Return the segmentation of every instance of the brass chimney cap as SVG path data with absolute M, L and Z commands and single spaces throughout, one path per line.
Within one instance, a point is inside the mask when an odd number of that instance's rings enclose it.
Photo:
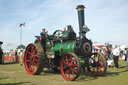
M 80 10 L 82 10 L 86 7 L 83 5 L 78 5 L 76 9 L 79 11 Z

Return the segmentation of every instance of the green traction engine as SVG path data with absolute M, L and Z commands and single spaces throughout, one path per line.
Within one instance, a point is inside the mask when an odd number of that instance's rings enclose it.
M 90 74 L 94 76 L 99 76 L 103 75 L 106 71 L 106 61 L 103 55 L 99 53 L 92 53 L 92 44 L 91 40 L 87 39 L 86 34 L 89 30 L 87 26 L 84 25 L 84 5 L 78 5 L 76 9 L 77 9 L 78 13 L 79 27 L 79 37 L 76 37 L 76 33 L 74 31 L 72 26 L 70 25 L 67 26 L 63 31 L 59 30 L 56 30 L 52 35 L 48 35 L 47 39 L 46 40 L 46 54 L 44 53 L 44 49 L 41 43 L 41 38 L 40 36 L 36 36 L 36 39 L 34 43 L 30 43 L 26 48 L 24 56 L 24 62 L 25 68 L 28 74 L 32 75 L 36 75 L 40 74 L 43 70 L 44 68 L 48 68 L 48 70 L 56 72 L 60 72 L 64 79 L 73 81 L 73 80 L 77 79 L 80 74 L 81 71 L 85 71 L 87 69 Z

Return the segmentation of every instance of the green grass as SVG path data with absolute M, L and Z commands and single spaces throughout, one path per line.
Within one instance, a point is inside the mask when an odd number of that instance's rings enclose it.
M 48 73 L 43 73 L 43 72 L 39 75 L 30 75 L 26 73 L 24 66 L 20 66 L 20 64 L 10 64 L 0 65 L 0 85 L 128 85 L 128 73 L 126 69 L 127 69 L 126 66 L 126 62 L 124 61 L 119 61 L 119 68 L 117 69 L 112 68 L 108 68 L 106 74 L 104 76 L 100 77 L 94 77 L 88 74 L 87 70 L 86 73 L 82 73 L 79 78 L 75 81 L 68 81 L 64 80 L 62 76 L 60 74 Z

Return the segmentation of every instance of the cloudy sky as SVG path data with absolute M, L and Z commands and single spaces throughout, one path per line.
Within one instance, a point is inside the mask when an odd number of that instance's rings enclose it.
M 71 24 L 77 34 L 79 32 L 78 23 L 78 18 L 77 14 L 76 7 L 78 4 L 82 4 L 86 6 L 85 13 L 85 24 L 90 28 L 90 32 L 87 33 L 87 37 L 93 41 L 93 42 L 96 41 L 100 43 L 98 44 L 103 44 L 108 41 L 111 41 L 112 44 L 124 45 L 128 45 L 127 33 L 128 35 L 128 0 L 0 0 L 0 41 L 3 41 L 4 43 L 2 47 L 3 49 L 8 50 L 12 48 L 16 48 L 20 43 L 20 31 L 19 24 L 25 22 L 26 26 L 22 28 L 23 36 L 22 42 L 25 46 L 26 45 L 34 41 L 35 39 L 34 35 L 40 35 L 41 30 L 42 28 L 46 28 L 47 29 L 49 34 L 51 34 L 57 29 L 62 29 L 68 25 Z

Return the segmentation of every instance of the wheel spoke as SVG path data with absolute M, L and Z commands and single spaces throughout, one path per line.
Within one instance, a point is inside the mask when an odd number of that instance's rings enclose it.
M 32 53 L 34 49 L 33 50 L 34 47 L 32 45 L 32 51 L 31 49 Z
M 98 62 L 100 59 L 100 55 L 96 56 L 98 57 Z
M 36 48 L 32 49 L 35 51 L 33 51 L 35 56 L 36 51 Z
M 26 60 L 26 62 L 30 62 L 30 60 Z
M 37 59 L 34 55 L 33 60 L 34 61 Z
M 98 72 L 98 66 L 97 68 L 97 74 Z
M 29 68 L 28 66 L 30 73 L 32 70 L 31 66 L 30 65 Z
M 35 73 L 35 69 L 34 66 L 31 66 L 32 70 L 32 73 Z
M 28 50 L 27 52 L 28 54 L 32 56 L 32 52 L 31 54 Z
M 66 69 L 68 67 L 64 66 L 63 69 Z
M 38 59 L 34 59 L 34 61 L 38 62 Z
M 78 71 L 72 68 L 70 68 L 71 70 L 77 73 Z
M 37 63 L 34 62 L 34 66 L 38 67 L 37 66 Z
M 104 67 L 104 62 L 103 61 L 99 61 L 99 67 Z
M 99 67 L 98 69 L 102 74 L 103 72 Z
M 104 62 L 103 59 L 100 59 L 99 63 L 100 62 Z
M 71 63 L 72 65 L 75 60 L 75 58 L 73 58 L 73 61 L 72 59 Z
M 96 55 L 94 55 L 94 56 L 93 59 L 94 57 L 94 62 L 96 62 Z
M 33 61 L 32 68 L 33 66 L 33 70 L 35 73 L 35 68 L 36 66 Z
M 70 74 L 69 70 L 66 70 L 65 75 L 67 74 L 68 76 L 68 78 L 70 78 Z
M 68 76 L 70 79 L 70 71 L 68 71 Z
M 38 57 L 38 54 L 34 54 L 34 57 Z
M 96 67 L 99 67 L 99 62 L 94 63 L 96 64 Z
M 64 59 L 63 62 L 64 64 L 68 64 Z
M 72 72 L 73 77 L 74 79 L 75 75 L 73 71 Z
M 31 64 L 29 63 L 28 67 L 30 71 L 32 71 Z
M 93 67 L 93 73 L 95 71 L 95 67 Z
M 71 66 L 73 67 L 71 68 L 77 67 L 79 65 L 75 64 Z
M 72 55 L 70 55 L 70 62 L 72 65 Z
M 30 55 L 29 54 L 27 58 L 30 58 L 32 56 Z
M 94 67 L 90 65 L 89 68 L 92 69 Z
M 68 59 L 66 55 L 66 61 L 68 65 Z
M 103 68 L 104 66 L 105 65 L 101 65 L 99 66 Z
M 67 69 L 65 73 L 66 75 L 68 73 L 69 69 Z

